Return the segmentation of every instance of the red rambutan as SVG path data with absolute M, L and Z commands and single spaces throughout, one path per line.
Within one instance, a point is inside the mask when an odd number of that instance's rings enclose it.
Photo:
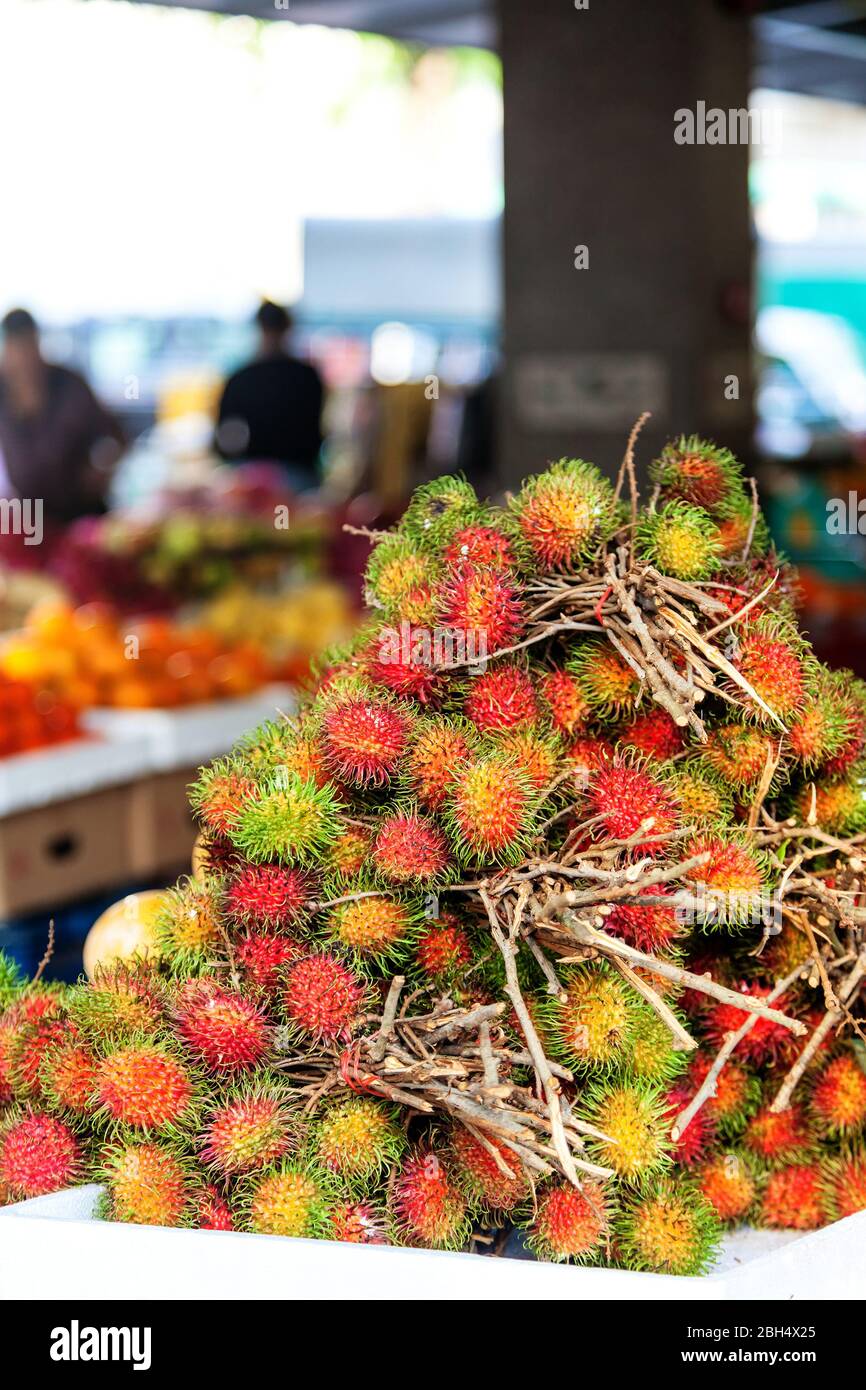
M 287 972 L 283 1002 L 289 1022 L 307 1036 L 317 1041 L 330 1041 L 347 1038 L 364 999 L 364 987 L 356 975 L 333 955 L 321 953 L 307 956 L 291 965 Z
M 716 1129 L 713 1118 L 705 1105 L 693 1117 L 683 1133 L 671 1141 L 674 1160 L 683 1167 L 692 1168 L 706 1159 L 715 1141 Z M 673 1130 L 679 1116 L 692 1099 L 693 1093 L 690 1085 L 680 1082 L 668 1091 L 665 1098 L 668 1119 Z
M 717 1124 L 721 1133 L 728 1135 L 738 1133 L 759 1105 L 761 1092 L 760 1083 L 756 1077 L 734 1059 L 728 1059 L 715 1080 L 715 1090 L 704 1103 L 704 1108 L 710 1113 Z M 701 1087 L 715 1059 L 713 1055 L 701 1051 L 695 1054 L 689 1066 L 688 1077 L 695 1092 Z
M 304 953 L 304 945 L 289 936 L 264 932 L 249 932 L 232 943 L 235 957 L 246 979 L 265 993 L 272 993 L 279 984 L 283 968 Z
M 512 540 L 502 531 L 492 526 L 471 525 L 456 532 L 443 552 L 443 560 L 446 566 L 452 568 L 467 564 L 497 570 L 508 569 L 515 564 Z
M 744 1142 L 748 1149 L 771 1166 L 785 1165 L 807 1157 L 814 1150 L 815 1141 L 809 1129 L 805 1108 L 797 1102 L 783 1110 L 775 1113 L 769 1106 L 759 1110 L 749 1121 L 744 1134 Z
M 71 1186 L 79 1179 L 81 1158 L 78 1142 L 69 1127 L 59 1119 L 42 1114 L 26 1113 L 7 1127 L 0 1137 L 0 1179 L 17 1198 L 31 1198 Z
M 474 654 L 482 659 L 513 643 L 522 631 L 524 618 L 515 580 L 505 571 L 462 563 L 440 588 L 440 625 L 472 636 Z
M 635 749 L 648 758 L 663 761 L 673 758 L 684 746 L 684 732 L 663 708 L 654 706 L 646 712 L 639 714 L 619 730 L 619 738 L 626 747 Z
M 326 761 L 331 771 L 339 780 L 355 786 L 380 785 L 390 780 L 405 750 L 410 724 L 406 715 L 374 696 L 359 695 L 338 700 L 325 714 L 323 739 Z
M 826 1224 L 823 1202 L 823 1178 L 821 1166 L 817 1163 L 789 1165 L 770 1174 L 759 1205 L 758 1218 L 760 1224 L 768 1227 L 806 1231 L 818 1229 Z
M 528 673 L 516 665 L 502 663 L 473 679 L 469 686 L 464 708 L 466 716 L 476 728 L 483 732 L 497 732 L 514 729 L 532 723 L 538 716 L 538 704 L 534 685 Z
M 734 665 L 753 689 L 778 717 L 787 721 L 800 712 L 806 702 L 807 680 L 802 658 L 796 644 L 769 620 L 760 620 L 740 639 Z M 751 712 L 758 718 L 767 718 L 766 712 L 756 706 Z
M 436 1249 L 455 1249 L 465 1243 L 469 1229 L 469 1214 L 467 1201 L 440 1155 L 432 1149 L 426 1148 L 416 1151 L 407 1157 L 396 1176 L 391 1192 L 393 1217 L 404 1244 Z
M 235 1229 L 233 1215 L 228 1203 L 215 1187 L 206 1184 L 197 1195 L 195 1201 L 195 1228 L 203 1230 L 231 1231 Z
M 682 935 L 682 927 L 677 919 L 676 910 L 666 891 L 660 887 L 648 887 L 643 895 L 658 898 L 658 905 L 635 905 L 624 901 L 613 904 L 610 913 L 606 915 L 604 925 L 605 931 L 641 951 L 652 954 L 665 950 L 677 936 Z
M 448 866 L 449 856 L 445 835 L 430 818 L 411 813 L 398 813 L 385 818 L 381 824 L 372 849 L 372 858 L 378 872 L 388 881 L 396 883 L 419 883 L 426 886 L 438 879 Z
M 449 914 L 443 914 L 441 918 L 427 922 L 419 935 L 415 956 L 420 973 L 433 982 L 445 981 L 455 976 L 472 961 L 472 947 L 465 929 Z
M 227 1073 L 243 1070 L 259 1063 L 269 1047 L 271 1030 L 264 1012 L 260 1006 L 236 992 L 225 990 L 210 979 L 189 980 L 179 991 L 175 1003 L 175 1026 L 178 1034 L 211 1071 Z
M 273 864 L 244 864 L 229 880 L 224 889 L 223 904 L 225 912 L 233 922 L 255 928 L 275 928 L 293 925 L 302 919 L 311 891 L 310 879 L 297 869 Z
M 599 1248 L 607 1237 L 610 1226 L 604 1191 L 601 1185 L 591 1180 L 584 1180 L 580 1190 L 567 1183 L 557 1183 L 551 1186 L 540 1196 L 537 1214 L 528 1234 L 528 1244 L 541 1258 L 553 1261 L 572 1259 L 578 1260 L 590 1255 Z
M 669 790 L 653 773 L 651 768 L 638 762 L 618 759 L 597 769 L 591 777 L 588 794 L 588 804 L 592 814 L 601 816 L 604 834 L 613 839 L 630 839 L 649 818 L 653 822 L 646 832 L 648 839 L 634 846 L 636 853 L 649 854 L 662 852 L 665 843 L 654 838 L 675 829 L 678 821 L 676 804 Z
M 828 1161 L 824 1166 L 824 1208 L 829 1220 L 837 1220 L 866 1209 L 866 1153 L 861 1149 L 855 1148 L 850 1151 L 841 1153 Z
M 591 716 L 592 710 L 575 677 L 567 669 L 555 668 L 542 675 L 540 682 L 540 691 L 550 710 L 554 725 L 561 732 L 570 736 L 583 729 Z
M 789 1031 L 778 1022 L 759 1016 L 737 1046 L 739 1057 L 749 1063 L 760 1065 L 786 1057 L 796 1042 Z M 734 1005 L 722 1001 L 712 1002 L 705 1015 L 704 1026 L 707 1037 L 712 1044 L 718 1048 L 723 1044 L 728 1034 L 737 1031 L 750 1015 Z M 770 992 L 770 987 L 757 984 L 742 988 L 742 994 L 764 1000 Z M 782 1012 L 788 1012 L 786 1006 L 787 998 L 784 994 L 773 1001 L 773 1007 Z
M 362 1201 L 337 1201 L 331 1211 L 333 1239 L 340 1241 L 364 1244 L 387 1244 L 386 1221 L 382 1213 L 370 1202 Z

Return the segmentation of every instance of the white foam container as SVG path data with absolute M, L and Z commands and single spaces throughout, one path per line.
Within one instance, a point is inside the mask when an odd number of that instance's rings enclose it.
M 151 749 L 144 735 L 131 733 L 121 740 L 107 741 L 101 738 L 84 738 L 0 759 L 0 818 L 133 781 L 147 773 L 152 767 Z
M 297 698 L 293 688 L 284 684 L 271 684 L 246 697 L 200 704 L 174 709 L 121 710 L 110 708 L 95 708 L 86 712 L 82 721 L 85 727 L 112 745 L 118 746 L 130 741 L 144 740 L 148 748 L 151 771 L 167 771 L 202 764 L 226 753 L 237 740 L 267 719 L 276 718 L 279 712 L 291 715 L 296 708 Z
M 458 1300 L 738 1301 L 742 1300 L 861 1299 L 866 1293 L 866 1211 L 811 1234 L 741 1230 L 727 1236 L 716 1268 L 705 1278 L 682 1278 L 509 1259 L 232 1233 L 178 1230 L 100 1222 L 92 1216 L 100 1188 L 90 1184 L 0 1209 L 0 1299 L 157 1299 Z

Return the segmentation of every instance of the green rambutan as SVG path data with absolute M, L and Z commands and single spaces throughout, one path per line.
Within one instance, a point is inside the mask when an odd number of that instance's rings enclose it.
M 295 1145 L 296 1137 L 289 1112 L 278 1094 L 264 1086 L 253 1084 L 223 1100 L 206 1117 L 201 1154 L 202 1161 L 220 1175 L 232 1176 L 263 1168 L 281 1158 Z
M 399 619 L 403 616 L 402 605 L 413 593 L 435 581 L 436 567 L 429 554 L 423 553 L 402 535 L 391 535 L 377 544 L 372 551 L 366 568 L 365 583 L 371 605 L 382 608 L 389 616 Z
M 331 1234 L 330 1209 L 330 1189 L 324 1175 L 316 1170 L 285 1159 L 271 1170 L 249 1181 L 244 1212 L 246 1228 L 256 1233 L 301 1238 L 328 1238 Z
M 583 730 L 592 715 L 592 709 L 575 676 L 566 669 L 557 667 L 541 675 L 539 682 L 540 692 L 549 709 L 555 729 L 570 737 Z
M 637 1078 L 607 1081 L 595 1081 L 581 1096 L 580 1115 L 608 1137 L 589 1141 L 599 1162 L 613 1169 L 620 1179 L 630 1183 L 641 1183 L 670 1163 L 670 1143 L 664 1098 L 659 1089 Z
M 804 1107 L 796 1102 L 778 1113 L 767 1107 L 762 1108 L 749 1121 L 744 1132 L 744 1143 L 752 1153 L 772 1167 L 784 1166 L 806 1158 L 814 1151 L 815 1141 L 809 1127 L 807 1115 Z
M 564 996 L 545 996 L 540 1010 L 551 1051 L 576 1073 L 611 1068 L 626 1057 L 630 1033 L 636 1021 L 636 1008 L 633 997 L 621 977 L 606 965 L 591 963 L 571 968 L 561 976 Z
M 118 962 L 97 966 L 88 988 L 73 991 L 69 1000 L 69 1015 L 76 1029 L 95 1043 L 158 1032 L 165 1020 L 161 982 L 148 961 Z
M 686 1065 L 686 1053 L 673 1049 L 670 1031 L 665 1023 L 652 1008 L 642 1008 L 637 1013 L 637 1017 L 629 1039 L 628 1068 L 635 1076 L 650 1083 L 662 1085 L 680 1073 Z
M 526 478 L 519 494 L 511 504 L 521 535 L 533 554 L 537 567 L 542 571 L 574 571 L 586 561 L 594 548 L 612 534 L 617 521 L 617 508 L 611 486 L 594 465 L 579 459 L 563 459 L 550 466 L 545 473 Z
M 390 781 L 404 754 L 411 726 L 409 717 L 382 696 L 360 693 L 338 698 L 323 714 L 323 743 L 326 761 L 332 775 L 342 782 L 357 787 L 380 786 Z
M 472 635 L 474 655 L 481 660 L 514 643 L 523 631 L 525 618 L 516 580 L 507 572 L 462 562 L 443 582 L 437 592 L 437 617 L 439 626 L 467 636 L 463 641 L 469 650 L 468 636 Z
M 680 500 L 674 500 L 666 503 L 658 512 L 647 514 L 639 521 L 636 532 L 637 545 L 642 560 L 652 565 L 662 573 L 687 582 L 707 580 L 718 570 L 722 549 L 716 524 L 704 509 Z
M 731 452 L 693 434 L 668 443 L 650 467 L 651 482 L 659 486 L 663 500 L 676 499 L 715 513 L 735 500 L 741 489 L 742 467 Z
M 740 792 L 756 786 L 778 754 L 778 739 L 753 726 L 734 723 L 725 723 L 712 729 L 700 752 L 701 758 L 722 780 Z
M 399 524 L 399 534 L 426 552 L 440 552 L 458 532 L 468 527 L 483 523 L 485 513 L 472 487 L 462 476 L 444 475 L 417 488 Z
M 320 953 L 307 956 L 288 966 L 283 1002 L 289 1024 L 306 1037 L 316 1042 L 326 1042 L 348 1038 L 363 1002 L 365 990 L 361 980 L 333 954 Z
M 728 1225 L 739 1225 L 746 1222 L 755 1203 L 758 1193 L 758 1177 L 755 1163 L 748 1155 L 728 1151 L 716 1153 L 702 1164 L 695 1175 L 697 1183 L 704 1197 L 715 1211 L 721 1223 Z
M 730 791 L 717 776 L 701 765 L 700 759 L 691 758 L 676 765 L 671 775 L 671 784 L 680 812 L 681 821 L 686 825 L 705 826 L 727 823 L 732 819 L 733 803 Z
M 377 872 L 390 883 L 403 884 L 416 883 L 424 887 L 440 882 L 447 873 L 450 857 L 445 835 L 432 819 L 413 812 L 397 812 L 384 818 L 380 823 L 371 852 L 371 858 Z
M 308 902 L 312 895 L 312 886 L 309 878 L 297 869 L 273 864 L 245 864 L 240 866 L 225 884 L 222 899 L 224 911 L 233 923 L 255 928 L 277 929 L 297 925 L 305 917 Z
M 679 1276 L 693 1276 L 703 1273 L 711 1263 L 717 1250 L 720 1233 L 719 1221 L 713 1208 L 697 1187 L 680 1178 L 661 1180 L 652 1191 L 638 1195 L 627 1204 L 616 1224 L 617 1247 L 627 1266 L 637 1270 Z
M 466 862 L 489 862 L 504 865 L 518 862 L 526 849 L 536 816 L 536 797 L 526 777 L 507 757 L 493 752 L 456 768 L 445 811 L 445 817 L 455 853 Z
M 79 1181 L 82 1169 L 82 1156 L 75 1134 L 61 1119 L 28 1111 L 8 1118 L 0 1132 L 0 1180 L 16 1199 L 26 1199 L 67 1188 Z
M 0 1016 L 24 990 L 26 982 L 24 976 L 17 963 L 4 951 L 0 949 Z
M 193 1081 L 183 1063 L 161 1044 L 149 1040 L 115 1048 L 99 1060 L 96 1070 L 94 1098 L 98 1108 L 96 1115 L 106 1122 L 146 1131 L 175 1130 L 190 1119 L 194 1098 Z
M 469 1202 L 452 1175 L 444 1154 L 423 1146 L 409 1154 L 396 1174 L 389 1192 L 392 1218 L 402 1244 L 434 1249 L 458 1249 L 466 1243 L 470 1229 Z
M 646 828 L 647 838 L 632 846 L 637 854 L 662 853 L 665 843 L 657 838 L 677 828 L 678 818 L 676 803 L 666 784 L 655 775 L 652 765 L 638 758 L 618 757 L 596 769 L 590 778 L 587 800 L 590 814 L 600 816 L 604 836 L 616 840 L 628 840 L 636 834 L 646 822 L 652 821 Z
M 278 772 L 269 776 L 245 802 L 230 830 L 230 839 L 253 862 L 273 861 L 303 864 L 317 858 L 340 834 L 340 805 L 333 787 L 329 784 L 319 788 L 312 780 L 303 781 L 296 773 L 283 774 Z
M 574 678 L 582 695 L 595 715 L 605 719 L 619 719 L 630 714 L 635 708 L 640 686 L 637 673 L 605 639 L 592 639 L 581 643 L 569 658 L 566 669 Z
M 539 1194 L 537 1212 L 527 1235 L 527 1244 L 540 1259 L 556 1262 L 571 1260 L 581 1262 L 598 1253 L 607 1240 L 610 1230 L 610 1215 L 604 1188 L 593 1180 L 583 1180 L 580 1189 L 563 1182 L 553 1183 Z
M 177 974 L 187 975 L 199 969 L 212 957 L 221 938 L 220 894 L 214 886 L 188 879 L 181 881 L 178 886 L 166 892 L 155 926 L 157 952 Z
M 262 1060 L 270 1045 L 272 1030 L 262 1007 L 239 993 L 225 989 L 211 979 L 188 980 L 179 990 L 174 1001 L 174 1030 L 209 1070 L 222 1074 L 245 1070 L 256 1065 Z
M 375 893 L 369 896 L 357 898 L 336 908 L 327 923 L 328 938 L 333 944 L 350 953 L 357 967 L 363 969 L 372 964 L 378 964 L 401 957 L 416 938 L 420 916 L 419 907 L 415 902 L 383 894 Z
M 539 711 L 535 688 L 528 672 L 516 664 L 503 662 L 475 678 L 469 683 L 464 708 L 465 716 L 481 733 L 495 733 L 531 725 L 537 719 Z
M 318 1162 L 350 1186 L 359 1185 L 363 1187 L 376 1182 L 399 1158 L 405 1146 L 405 1135 L 398 1123 L 394 1109 L 377 1100 L 355 1096 L 327 1107 L 318 1121 L 313 1142 Z
M 128 1223 L 175 1227 L 187 1224 L 191 1214 L 189 1182 L 185 1165 L 173 1149 L 154 1142 L 130 1142 L 110 1147 L 103 1155 L 101 1175 L 107 1186 L 107 1211 L 111 1220 Z
M 826 1224 L 823 1196 L 823 1176 L 821 1164 L 814 1163 L 793 1163 L 769 1174 L 757 1211 L 758 1224 L 767 1227 L 808 1231 L 817 1229 Z
M 813 1082 L 810 1099 L 811 1114 L 823 1133 L 832 1137 L 848 1138 L 859 1132 L 866 1121 L 866 1074 L 853 1053 L 845 1053 L 829 1061 Z
M 866 1154 L 860 1147 L 855 1147 L 826 1159 L 823 1165 L 823 1207 L 826 1215 L 832 1222 L 866 1209 Z
M 532 1191 L 532 1185 L 518 1156 L 506 1144 L 485 1135 L 485 1142 L 460 1124 L 456 1124 L 451 1137 L 451 1149 L 457 1174 L 474 1203 L 479 1203 L 494 1212 L 512 1212 L 528 1199 Z
M 407 753 L 405 773 L 409 787 L 426 810 L 435 811 L 443 806 L 459 768 L 470 760 L 475 732 L 466 721 L 457 721 L 435 716 L 419 722 L 415 736 Z

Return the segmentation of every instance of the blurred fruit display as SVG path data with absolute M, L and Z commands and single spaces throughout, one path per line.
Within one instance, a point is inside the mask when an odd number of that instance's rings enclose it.
M 37 689 L 27 682 L 13 679 L 0 671 L 0 757 L 29 751 L 45 746 L 59 743 L 80 736 L 76 709 L 70 701 L 52 692 Z

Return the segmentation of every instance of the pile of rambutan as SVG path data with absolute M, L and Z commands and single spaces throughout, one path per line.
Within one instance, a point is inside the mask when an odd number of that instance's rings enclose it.
M 729 452 L 696 438 L 679 438 L 652 464 L 652 499 L 640 506 L 629 452 L 615 486 L 588 462 L 564 458 L 530 480 L 503 507 L 481 503 L 466 481 L 449 475 L 420 488 L 394 532 L 376 537 L 367 574 L 368 621 L 348 649 L 331 654 L 297 717 L 268 723 L 200 775 L 191 798 L 202 829 L 194 874 L 167 895 L 155 957 L 104 968 L 74 988 L 24 982 L 0 969 L 0 1199 L 16 1201 L 87 1179 L 104 1183 L 102 1214 L 109 1220 L 455 1250 L 526 1247 L 539 1257 L 690 1276 L 710 1268 L 723 1228 L 744 1223 L 806 1230 L 866 1208 L 866 1060 L 858 1022 L 864 964 L 861 848 L 866 836 L 866 689 L 848 673 L 824 669 L 797 626 L 793 575 L 772 548 L 751 487 Z

